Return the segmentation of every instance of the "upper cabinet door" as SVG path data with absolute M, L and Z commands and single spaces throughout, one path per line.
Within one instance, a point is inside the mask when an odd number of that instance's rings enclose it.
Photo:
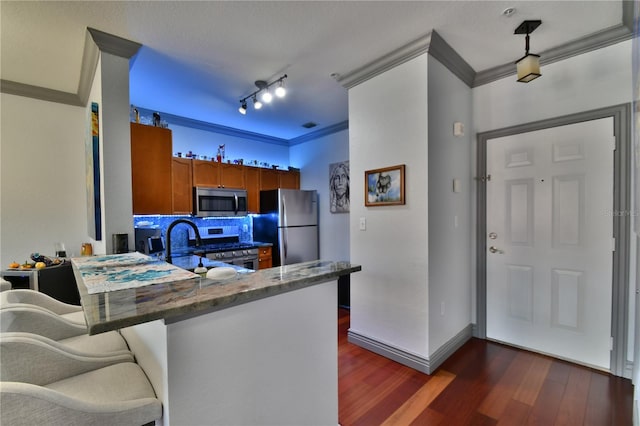
M 224 188 L 245 189 L 246 187 L 245 174 L 244 167 L 239 165 L 224 163 L 219 163 L 220 173 L 220 178 L 221 186 Z
M 172 188 L 173 214 L 189 214 L 193 211 L 192 170 L 192 160 L 184 158 L 172 158 Z
M 134 214 L 170 214 L 172 210 L 172 198 L 171 194 L 172 180 L 171 176 L 172 164 L 172 135 L 171 130 L 163 128 L 131 123 L 131 161 L 132 183 L 132 201 Z
M 244 170 L 248 201 L 248 211 L 251 213 L 259 213 L 260 187 L 260 169 L 255 167 L 251 167 L 245 166 Z
M 221 185 L 220 178 L 219 163 L 211 161 L 201 160 L 192 160 L 193 176 L 193 186 L 212 187 L 218 187 Z
M 279 176 L 277 170 L 267 169 L 260 169 L 260 190 L 268 190 L 275 189 L 279 188 Z
M 299 172 L 295 171 L 279 171 L 279 180 L 280 188 L 291 189 L 300 189 L 300 176 Z

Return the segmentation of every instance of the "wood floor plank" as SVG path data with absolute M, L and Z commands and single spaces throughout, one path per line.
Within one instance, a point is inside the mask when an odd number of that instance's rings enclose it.
M 511 398 L 503 414 L 497 424 L 499 426 L 504 426 L 525 425 L 530 409 L 530 405 L 520 401 Z
M 505 372 L 500 380 L 492 389 L 482 402 L 478 409 L 479 412 L 492 418 L 499 419 L 502 415 L 507 405 L 519 386 L 534 360 L 534 355 L 528 352 L 520 352 L 515 357 Z
M 533 405 L 538 397 L 539 392 L 544 382 L 551 365 L 551 359 L 543 356 L 536 356 L 515 393 L 514 394 L 513 398 L 530 406 Z
M 420 372 L 416 371 L 406 378 L 408 379 L 402 383 L 391 392 L 383 399 L 378 402 L 375 407 L 359 418 L 354 424 L 354 426 L 369 426 L 373 424 L 379 424 L 381 419 L 388 418 L 419 390 L 433 379 L 432 377 Z
M 560 426 L 579 425 L 583 424 L 587 401 L 591 377 L 591 372 L 584 368 L 576 367 L 571 368 L 567 384 L 565 390 L 558 412 L 555 423 L 556 426 Z
M 368 383 L 364 382 L 358 387 L 354 388 L 352 392 L 344 397 L 344 407 L 348 414 L 344 414 L 344 425 L 352 425 L 356 423 L 358 419 L 374 408 L 382 400 L 404 382 L 407 378 L 414 370 L 407 368 L 396 370 L 396 374 L 389 376 L 384 380 L 374 386 Z
M 409 424 L 417 418 L 429 405 L 451 382 L 456 376 L 444 370 L 440 370 L 435 374 L 397 410 L 382 423 L 383 426 L 401 425 L 405 425 Z
M 439 425 L 448 422 L 446 416 L 430 408 L 426 408 L 413 422 L 409 423 L 409 426 Z M 397 426 L 405 426 L 401 424 L 397 424 Z
M 539 395 L 530 411 L 526 424 L 530 426 L 538 425 L 543 426 L 553 425 L 555 421 L 566 385 L 555 380 L 551 380 L 548 376 L 540 390 Z

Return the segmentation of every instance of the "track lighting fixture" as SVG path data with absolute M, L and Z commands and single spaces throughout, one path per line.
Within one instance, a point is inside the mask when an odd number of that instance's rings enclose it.
M 541 20 L 525 20 L 515 30 L 514 34 L 526 34 L 525 43 L 525 56 L 516 61 L 517 71 L 517 81 L 527 83 L 541 76 L 540 70 L 539 55 L 529 53 L 529 34 L 533 32 L 541 23 Z
M 240 100 L 241 105 L 238 111 L 245 116 L 247 109 L 247 100 L 252 99 L 254 105 L 254 109 L 261 109 L 264 103 L 261 102 L 268 103 L 272 102 L 273 96 L 269 90 L 270 86 L 277 84 L 277 87 L 274 92 L 277 97 L 282 98 L 286 95 L 286 90 L 284 87 L 284 80 L 288 77 L 286 74 L 271 83 L 261 80 L 254 81 L 258 89 L 249 95 L 241 99 Z M 258 97 L 260 94 L 260 100 Z

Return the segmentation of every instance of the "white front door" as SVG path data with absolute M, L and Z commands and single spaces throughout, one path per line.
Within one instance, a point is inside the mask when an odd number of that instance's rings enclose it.
M 590 121 L 487 140 L 487 169 L 490 179 L 487 184 L 487 337 L 499 341 L 603 369 L 610 370 L 612 286 L 613 212 L 613 117 Z

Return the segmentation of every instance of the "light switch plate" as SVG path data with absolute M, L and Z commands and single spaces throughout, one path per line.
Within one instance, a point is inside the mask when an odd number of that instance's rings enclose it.
M 456 178 L 454 178 L 453 181 L 453 192 L 456 193 L 460 193 L 461 191 L 461 184 L 460 179 Z
M 454 122 L 453 131 L 454 136 L 463 136 L 464 134 L 464 126 L 462 122 Z
M 360 217 L 359 220 L 359 229 L 362 231 L 366 230 L 366 218 L 364 217 Z

